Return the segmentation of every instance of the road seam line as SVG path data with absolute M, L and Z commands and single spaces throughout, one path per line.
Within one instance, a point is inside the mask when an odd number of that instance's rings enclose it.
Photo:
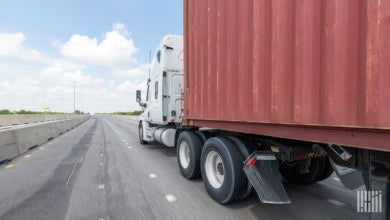
M 66 184 L 67 187 L 69 183 L 73 174 L 76 167 L 78 163 L 79 162 L 75 162 L 70 174 L 69 174 Z

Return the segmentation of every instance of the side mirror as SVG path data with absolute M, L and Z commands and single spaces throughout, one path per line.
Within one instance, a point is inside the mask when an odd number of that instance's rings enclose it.
M 138 90 L 136 92 L 136 100 L 139 104 L 141 101 L 141 92 L 142 91 Z

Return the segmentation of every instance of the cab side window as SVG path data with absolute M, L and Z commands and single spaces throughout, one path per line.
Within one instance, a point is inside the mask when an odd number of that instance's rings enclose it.
M 157 53 L 157 60 L 159 64 L 161 60 L 161 52 L 160 49 Z

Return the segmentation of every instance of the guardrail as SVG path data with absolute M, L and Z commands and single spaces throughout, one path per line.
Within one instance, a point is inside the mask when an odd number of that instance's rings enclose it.
M 40 122 L 51 121 L 60 120 L 71 119 L 79 117 L 79 115 L 69 114 L 56 114 L 52 115 L 40 114 L 34 114 L 18 115 L 14 114 L 16 115 L 0 115 L 0 127 L 5 126 L 34 123 Z
M 49 140 L 58 136 L 63 133 L 72 129 L 87 121 L 91 117 L 86 115 L 87 116 L 78 116 L 77 118 L 67 119 L 60 121 L 49 122 L 45 122 L 37 124 L 31 124 L 20 127 L 10 128 L 11 129 L 0 130 L 0 162 L 13 159 L 23 154 L 32 148 L 47 142 Z

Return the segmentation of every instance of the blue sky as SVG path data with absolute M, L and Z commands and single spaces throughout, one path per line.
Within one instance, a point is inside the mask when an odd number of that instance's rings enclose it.
M 125 92 L 125 89 L 134 90 L 141 87 L 146 76 L 149 50 L 155 48 L 164 35 L 169 34 L 183 35 L 183 0 L 173 0 L 155 1 L 149 0 L 97 0 L 93 1 L 87 0 L 80 1 L 70 0 L 37 1 L 25 0 L 9 0 L 1 2 L 0 13 L 0 68 L 0 86 L 6 89 L 0 91 L 0 108 L 41 110 L 45 106 L 49 106 L 56 111 L 72 111 L 69 106 L 70 80 L 79 81 L 81 85 L 76 86 L 80 95 L 79 108 L 90 112 L 123 110 L 130 110 L 138 108 L 134 100 L 132 91 Z M 90 97 L 94 95 L 102 96 L 101 100 Z M 127 63 L 122 55 L 129 55 Z

